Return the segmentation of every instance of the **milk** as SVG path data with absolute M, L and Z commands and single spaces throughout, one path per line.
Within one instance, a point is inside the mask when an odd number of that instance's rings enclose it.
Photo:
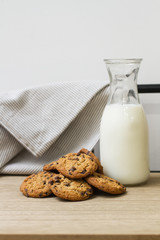
M 110 177 L 114 178 L 124 184 L 130 185 L 142 183 L 146 181 L 149 177 L 149 163 L 148 140 L 148 128 L 146 118 L 141 104 L 112 104 L 106 106 L 103 114 L 101 122 L 100 135 L 100 154 L 101 162 L 104 168 L 104 174 Z

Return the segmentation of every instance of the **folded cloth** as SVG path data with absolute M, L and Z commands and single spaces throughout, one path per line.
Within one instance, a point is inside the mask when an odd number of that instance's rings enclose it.
M 34 173 L 42 170 L 44 164 L 46 164 L 57 159 L 64 154 L 71 152 L 77 152 L 80 148 L 84 147 L 91 150 L 99 139 L 99 134 L 100 120 L 105 106 L 107 102 L 108 92 L 108 85 L 104 82 L 55 82 L 55 83 L 48 85 L 36 87 L 4 93 L 0 93 L 0 174 L 21 174 L 21 175 Z

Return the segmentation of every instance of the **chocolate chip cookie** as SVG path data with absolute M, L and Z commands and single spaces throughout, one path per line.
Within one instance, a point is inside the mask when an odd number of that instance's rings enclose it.
M 45 172 L 41 171 L 43 172 L 36 173 L 38 174 L 33 174 L 27 177 L 23 182 L 20 187 L 20 191 L 27 197 L 40 198 L 46 197 L 52 194 L 52 192 L 48 184 L 48 180 L 49 181 L 53 178 L 54 174 L 55 173 Z
M 87 183 L 81 179 L 77 180 L 70 179 L 66 177 L 61 174 L 56 174 L 56 176 L 54 176 L 52 180 L 49 181 L 49 185 L 51 190 L 52 190 L 53 194 L 60 198 L 72 201 L 79 201 L 88 199 L 91 195 L 92 195 L 93 191 L 92 187 Z
M 77 153 L 70 153 L 66 155 L 65 155 L 60 158 L 55 162 L 53 162 L 50 164 L 48 169 L 53 170 L 57 169 L 60 173 L 69 178 L 74 179 L 84 178 L 85 177 L 92 174 L 93 173 L 97 170 L 98 166 L 97 164 L 91 156 L 84 154 L 77 155 Z M 43 168 L 46 169 L 47 169 L 47 167 Z M 53 164 L 52 166 L 50 165 Z
M 125 192 L 126 192 L 126 188 L 124 186 L 114 179 L 108 177 L 103 175 L 104 174 L 96 173 L 96 172 L 92 174 L 94 175 L 89 176 L 86 178 L 85 179 L 88 183 L 97 188 L 98 188 L 98 189 L 111 194 L 121 194 Z
M 94 155 L 94 153 L 84 148 L 82 148 L 78 153 L 78 155 L 83 154 L 85 154 L 91 156 L 97 164 L 98 165 L 97 172 L 101 173 L 102 175 L 103 173 L 103 168 L 101 164 L 99 159 Z

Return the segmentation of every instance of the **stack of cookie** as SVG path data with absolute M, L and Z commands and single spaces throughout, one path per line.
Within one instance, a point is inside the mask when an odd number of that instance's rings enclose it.
M 121 184 L 117 181 L 104 175 L 103 174 L 103 168 L 98 158 L 91 152 L 83 148 L 77 153 L 70 153 L 61 157 L 58 160 L 44 166 L 43 169 L 44 171 L 32 175 L 27 177 L 21 185 L 20 189 L 23 194 L 28 197 L 35 197 L 39 198 L 46 197 L 53 194 L 60 198 L 73 201 L 85 200 L 89 198 L 93 194 L 93 190 L 92 186 L 102 191 L 112 194 L 121 194 L 126 192 L 126 188 Z

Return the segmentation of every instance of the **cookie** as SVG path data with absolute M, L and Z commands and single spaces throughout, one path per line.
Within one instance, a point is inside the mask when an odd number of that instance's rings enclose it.
M 61 174 L 55 174 L 57 175 L 53 177 L 53 180 L 49 181 L 49 185 L 51 190 L 52 190 L 53 194 L 60 198 L 72 201 L 79 201 L 88 199 L 91 195 L 92 195 L 93 191 L 92 187 L 86 182 L 81 179 L 77 180 L 70 179 L 66 177 Z
M 101 164 L 99 159 L 94 155 L 94 153 L 84 148 L 82 148 L 78 153 L 78 155 L 83 154 L 85 154 L 91 156 L 97 164 L 98 165 L 97 172 L 101 173 L 102 175 L 103 173 L 103 168 Z
M 52 194 L 52 192 L 48 184 L 48 181 L 50 181 L 54 175 L 54 173 L 46 172 L 40 172 L 36 174 L 33 174 L 27 177 L 23 182 L 20 187 L 20 191 L 27 197 L 40 198 L 46 197 Z
M 98 189 L 111 194 L 121 194 L 125 192 L 126 192 L 126 188 L 124 186 L 114 179 L 108 177 L 103 175 L 104 174 L 96 173 L 96 172 L 92 174 L 94 175 L 89 176 L 86 178 L 85 179 L 88 183 L 97 188 L 98 188 Z
M 54 170 L 57 169 L 58 171 L 59 172 L 65 176 L 72 179 L 76 179 L 83 178 L 89 175 L 90 175 L 96 171 L 98 167 L 97 163 L 95 162 L 91 156 L 84 154 L 77 155 L 76 153 L 70 153 L 60 158 L 55 162 L 54 161 L 52 167 L 51 164 L 53 163 L 51 163 L 49 168 L 50 170 Z M 45 169 L 47 169 L 46 166 Z

